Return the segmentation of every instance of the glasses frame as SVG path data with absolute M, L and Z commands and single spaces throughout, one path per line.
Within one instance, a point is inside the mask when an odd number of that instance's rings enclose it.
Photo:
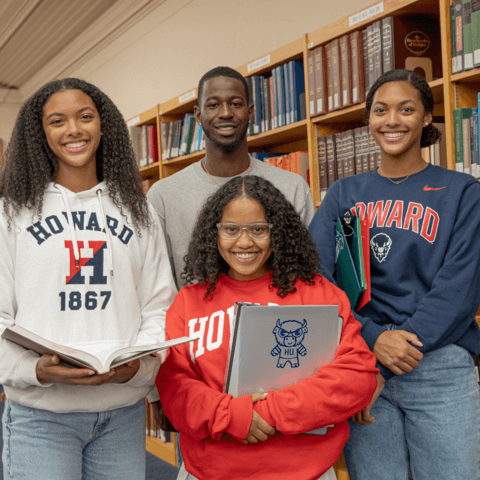
M 242 234 L 243 230 L 246 230 L 249 237 L 250 238 L 255 241 L 262 241 L 267 239 L 270 237 L 271 229 L 273 228 L 273 224 L 264 222 L 259 222 L 246 225 L 239 224 L 232 222 L 226 222 L 222 223 L 218 223 L 216 224 L 219 236 L 223 239 L 228 240 L 237 240 Z M 248 229 L 249 227 L 256 226 L 254 225 L 268 226 L 269 228 L 267 236 L 264 238 L 260 239 L 252 237 Z M 234 237 L 225 237 L 220 233 L 220 228 L 225 225 L 233 225 L 241 227 L 238 236 Z

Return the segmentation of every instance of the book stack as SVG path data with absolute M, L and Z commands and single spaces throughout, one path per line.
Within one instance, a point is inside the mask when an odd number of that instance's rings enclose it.
M 473 108 L 458 108 L 454 110 L 455 153 L 455 162 L 456 170 L 470 174 L 480 179 L 479 128 L 478 106 Z M 480 107 L 480 92 L 478 95 L 478 104 Z
M 450 6 L 451 49 L 452 61 L 452 73 L 458 73 L 480 67 L 480 2 L 473 0 L 455 0 Z
M 308 152 L 304 151 L 298 151 L 291 153 L 276 153 L 260 152 L 252 153 L 251 156 L 274 166 L 300 175 L 309 183 L 309 163 Z
M 157 131 L 157 125 L 142 125 L 144 126 L 134 127 L 131 130 L 131 136 L 132 144 L 139 168 L 150 165 L 159 161 Z
M 162 161 L 168 160 L 174 158 L 203 150 L 205 147 L 203 129 L 195 120 L 193 113 L 187 113 L 183 119 L 179 119 L 171 122 L 166 122 L 162 121 L 161 126 L 162 156 Z
M 303 61 L 293 60 L 273 69 L 270 75 L 253 76 L 246 78 L 249 90 L 250 103 L 254 103 L 254 122 L 248 134 L 253 135 L 261 133 L 306 119 L 305 88 Z
M 330 185 L 341 178 L 358 174 L 373 170 L 381 166 L 381 152 L 378 144 L 374 139 L 369 126 L 365 126 L 330 135 L 317 137 L 317 154 L 320 195 L 322 201 Z M 424 160 L 435 165 L 446 167 L 447 163 L 445 128 L 444 124 L 436 123 L 433 125 L 441 131 L 441 137 L 439 142 L 422 150 Z
M 154 418 L 153 408 L 150 403 L 146 399 L 146 435 L 151 437 L 160 439 L 164 442 L 168 443 L 172 441 L 172 436 L 171 432 L 161 430 L 161 429 L 156 422 Z
M 370 25 L 362 31 L 357 31 L 333 40 L 308 52 L 307 61 L 309 84 L 308 96 L 310 116 L 321 115 L 364 102 L 370 88 L 383 73 L 395 69 L 403 68 L 415 71 L 423 76 L 429 81 L 442 77 L 440 49 L 435 47 L 434 42 L 439 42 L 440 32 L 438 19 L 424 15 L 420 16 L 407 16 L 387 17 Z
M 317 149 L 320 195 L 322 201 L 329 186 L 339 179 L 344 177 L 366 172 L 374 169 L 379 166 L 381 161 L 380 150 L 372 135 L 369 127 L 365 126 L 330 135 L 317 137 Z

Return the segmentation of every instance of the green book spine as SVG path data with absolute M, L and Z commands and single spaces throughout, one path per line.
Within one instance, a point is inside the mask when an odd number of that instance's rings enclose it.
M 472 35 L 471 24 L 471 10 L 472 12 L 471 0 L 462 0 L 463 6 L 462 12 L 463 22 L 463 32 L 464 54 L 464 70 L 468 70 L 473 69 L 474 62 L 473 61 Z
M 480 0 L 471 0 L 471 25 L 472 47 L 474 67 L 480 67 Z
M 463 120 L 471 117 L 472 113 L 471 108 L 459 108 L 454 110 L 454 121 L 455 143 L 455 159 L 456 171 L 463 172 L 464 170 L 464 160 L 465 148 L 463 140 Z
M 450 6 L 450 24 L 451 46 L 451 53 L 452 69 L 452 73 L 455 74 L 457 69 L 456 63 L 456 59 L 455 26 L 455 12 L 453 4 L 451 5 Z

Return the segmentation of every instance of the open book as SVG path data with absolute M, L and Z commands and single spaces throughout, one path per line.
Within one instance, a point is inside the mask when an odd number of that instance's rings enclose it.
M 180 344 L 195 340 L 195 338 L 183 337 L 153 344 L 127 347 L 114 351 L 103 362 L 93 354 L 56 343 L 37 335 L 26 329 L 17 325 L 5 329 L 1 336 L 6 339 L 27 349 L 35 352 L 41 355 L 47 354 L 56 355 L 65 363 L 71 366 L 82 368 L 90 368 L 100 374 L 108 372 L 111 369 L 146 355 L 161 351 Z

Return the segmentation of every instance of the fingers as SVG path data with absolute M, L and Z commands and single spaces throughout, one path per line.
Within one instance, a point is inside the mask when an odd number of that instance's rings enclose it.
M 399 333 L 409 342 L 419 347 L 423 347 L 423 345 L 420 341 L 417 335 L 413 333 L 402 330 L 398 330 Z
M 253 395 L 252 393 L 253 403 L 254 403 L 260 400 L 264 400 L 266 397 L 267 396 L 263 393 L 254 393 Z

